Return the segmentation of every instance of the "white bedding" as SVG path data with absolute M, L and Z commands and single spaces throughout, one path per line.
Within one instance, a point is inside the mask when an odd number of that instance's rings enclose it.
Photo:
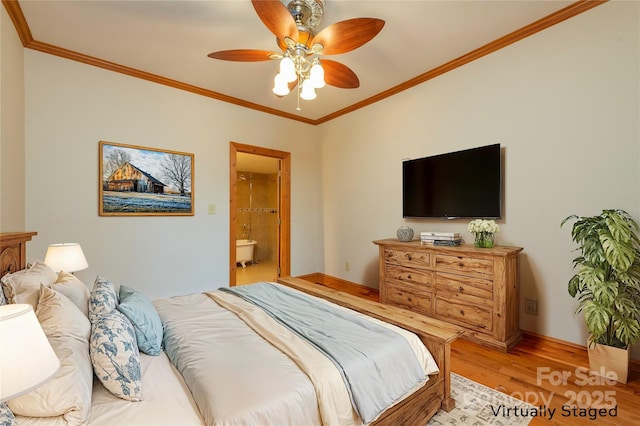
M 140 353 L 145 400 L 138 402 L 131 402 L 115 397 L 101 385 L 100 381 L 94 380 L 91 412 L 89 424 L 93 426 L 115 426 L 117 421 L 117 426 L 199 426 L 204 425 L 203 420 L 189 390 L 180 374 L 171 363 L 163 351 L 157 356 L 151 356 Z
M 100 382 L 95 379 L 93 385 L 92 404 L 89 425 L 118 426 L 202 426 L 204 423 L 184 381 L 163 351 L 159 356 L 151 356 L 140 353 L 145 396 L 145 400 L 138 402 L 127 401 L 114 396 L 102 386 Z M 16 416 L 17 423 L 21 426 L 67 426 L 62 417 L 36 418 L 31 418 Z
M 353 409 L 344 381 L 333 363 L 308 343 L 275 321 L 260 309 L 237 297 L 220 291 L 206 294 L 196 294 L 155 301 L 155 305 L 165 325 L 165 344 L 167 353 L 193 392 L 194 398 L 207 425 L 336 425 L 355 426 L 363 424 Z M 402 335 L 408 340 L 426 374 L 438 373 L 438 368 L 429 352 L 415 335 L 405 331 Z M 390 328 L 400 331 L 397 327 L 385 324 Z
M 166 346 L 186 349 L 176 366 L 190 385 L 196 402 L 206 423 L 210 425 L 293 425 L 322 425 L 314 387 L 308 378 L 289 357 L 281 352 L 258 335 L 234 314 L 221 307 L 204 294 L 194 294 L 155 301 L 155 305 L 166 327 L 165 336 Z
M 324 425 L 347 426 L 361 426 L 362 422 L 353 408 L 347 388 L 341 375 L 331 360 L 306 341 L 300 338 L 287 328 L 283 327 L 264 311 L 260 308 L 231 294 L 220 292 L 206 293 L 219 304 L 237 315 L 258 334 L 267 340 L 294 361 L 299 368 L 307 375 L 314 387 L 321 419 Z
M 306 348 L 282 351 L 284 346 L 298 347 L 298 342 L 287 342 L 290 335 L 276 331 L 281 341 L 268 342 L 235 314 L 216 303 L 206 294 L 194 294 L 154 301 L 165 327 L 165 340 L 167 347 L 184 349 L 175 366 L 170 362 L 171 350 L 158 356 L 140 355 L 144 400 L 139 402 L 126 401 L 112 395 L 98 380 L 94 380 L 89 425 L 118 426 L 274 425 L 311 426 L 326 424 L 337 425 L 361 425 L 361 421 L 353 410 L 345 390 L 340 388 L 344 384 L 328 362 L 309 356 Z M 427 374 L 437 373 L 437 366 L 417 337 L 408 331 L 407 337 Z M 62 417 L 32 418 L 15 416 L 19 426 L 67 426 Z M 324 364 L 325 371 L 312 368 L 315 364 Z M 340 385 L 331 382 L 337 377 Z

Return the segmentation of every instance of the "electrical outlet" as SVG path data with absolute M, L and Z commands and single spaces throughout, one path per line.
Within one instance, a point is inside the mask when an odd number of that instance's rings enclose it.
M 209 204 L 208 207 L 208 214 L 215 214 L 215 204 Z
M 345 262 L 345 271 L 350 271 L 350 264 L 349 262 Z
M 538 301 L 533 299 L 529 299 L 525 298 L 525 313 L 531 314 L 534 315 L 538 315 Z

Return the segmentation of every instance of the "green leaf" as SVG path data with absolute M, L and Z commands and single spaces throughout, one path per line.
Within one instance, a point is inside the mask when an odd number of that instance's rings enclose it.
M 594 337 L 598 338 L 606 333 L 612 318 L 610 310 L 603 306 L 592 301 L 585 303 L 583 310 L 587 327 Z
M 637 302 L 632 299 L 628 294 L 621 294 L 614 302 L 614 306 L 616 311 L 616 315 L 623 317 L 633 317 L 637 309 Z
M 598 284 L 604 282 L 606 277 L 605 271 L 601 268 L 597 268 L 592 266 L 588 264 L 583 264 L 578 272 L 581 281 L 585 283 L 587 287 L 591 288 Z
M 630 238 L 631 234 L 631 228 L 628 221 L 624 217 L 617 214 L 607 214 L 605 217 L 605 223 L 610 233 L 615 240 L 619 242 L 628 242 Z
M 578 219 L 578 216 L 576 215 L 570 215 L 561 221 L 561 227 L 564 226 L 565 223 L 570 220 L 577 219 Z
M 616 318 L 614 322 L 615 335 L 625 346 L 637 342 L 640 338 L 640 325 L 637 319 L 633 318 L 626 317 L 622 318 Z
M 615 281 L 604 281 L 600 285 L 594 286 L 593 292 L 593 296 L 595 300 L 599 303 L 605 306 L 613 306 L 618 295 L 618 283 Z
M 586 304 L 593 303 L 593 295 L 591 291 L 587 289 L 584 289 L 579 292 L 578 304 L 575 311 L 576 314 L 582 312 Z
M 616 270 L 624 272 L 632 265 L 636 256 L 635 250 L 627 244 L 615 239 L 609 232 L 601 231 L 599 240 L 604 250 L 604 255 L 607 262 Z
M 574 275 L 570 280 L 568 286 L 568 291 L 571 296 L 575 298 L 576 295 L 578 291 L 580 282 L 579 277 L 578 275 Z

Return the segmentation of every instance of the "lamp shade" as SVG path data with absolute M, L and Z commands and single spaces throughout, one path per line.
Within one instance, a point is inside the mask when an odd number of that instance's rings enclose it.
M 40 386 L 53 376 L 60 366 L 60 362 L 43 331 L 31 306 L 27 304 L 10 304 L 0 306 L 0 402 L 10 400 L 28 392 Z
M 62 243 L 60 244 L 53 244 L 48 247 L 44 262 L 56 272 L 62 271 L 73 272 L 88 268 L 88 264 L 81 247 L 78 243 Z

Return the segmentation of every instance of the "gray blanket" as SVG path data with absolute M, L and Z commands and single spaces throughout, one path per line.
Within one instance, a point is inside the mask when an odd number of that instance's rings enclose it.
M 354 408 L 365 424 L 374 420 L 385 410 L 426 380 L 426 376 L 409 344 L 404 337 L 386 328 L 355 316 L 344 310 L 319 301 L 315 298 L 298 291 L 280 285 L 269 283 L 259 283 L 227 289 L 220 289 L 236 295 L 258 306 L 279 322 L 309 342 L 331 359 L 341 373 L 347 385 Z

